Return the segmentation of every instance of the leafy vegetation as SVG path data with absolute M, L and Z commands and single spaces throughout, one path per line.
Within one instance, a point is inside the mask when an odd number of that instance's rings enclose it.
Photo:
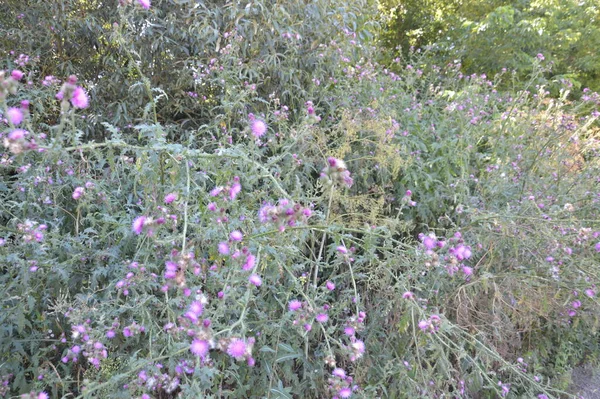
M 469 62 L 434 62 L 429 52 L 409 51 L 384 63 L 376 43 L 377 13 L 365 2 L 304 1 L 235 3 L 143 0 L 104 2 L 74 0 L 59 2 L 8 2 L 0 16 L 0 42 L 6 50 L 0 74 L 1 139 L 0 176 L 0 397 L 149 398 L 382 398 L 447 397 L 470 398 L 571 398 L 570 370 L 582 362 L 597 364 L 599 308 L 598 127 L 600 96 L 588 88 L 571 97 L 576 87 L 558 80 L 552 91 L 540 84 L 550 71 L 550 56 L 524 58 L 520 73 L 464 74 Z M 440 24 L 405 39 L 433 41 L 447 14 L 434 13 Z

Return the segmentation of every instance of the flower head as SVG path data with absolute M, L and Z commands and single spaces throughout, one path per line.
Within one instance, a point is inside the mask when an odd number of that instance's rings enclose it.
M 194 339 L 190 347 L 190 351 L 195 355 L 200 357 L 203 358 L 208 354 L 210 348 L 209 343 L 205 340 Z
M 146 9 L 146 10 L 150 8 L 151 4 L 151 1 L 149 0 L 138 0 L 138 2 L 141 6 L 142 8 Z
M 251 127 L 252 133 L 256 138 L 259 138 L 265 134 L 267 130 L 267 126 L 266 123 L 261 120 L 256 119 L 251 123 Z
M 73 107 L 81 109 L 87 108 L 89 105 L 89 99 L 87 94 L 84 90 L 83 88 L 78 86 L 79 87 L 76 87 L 73 93 L 71 100 Z
M 139 216 L 139 217 L 135 219 L 132 225 L 132 229 L 134 233 L 138 235 L 142 233 L 146 220 L 146 216 Z
M 23 120 L 23 113 L 21 109 L 12 107 L 7 110 L 7 114 L 6 114 L 8 121 L 12 124 L 16 126 L 20 124 Z
M 242 340 L 237 338 L 233 338 L 230 342 L 227 348 L 227 354 L 237 360 L 241 360 L 244 358 L 246 350 L 246 343 Z

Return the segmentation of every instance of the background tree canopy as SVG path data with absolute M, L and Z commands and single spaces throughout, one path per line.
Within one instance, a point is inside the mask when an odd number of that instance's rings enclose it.
M 381 37 L 388 48 L 400 47 L 405 55 L 411 47 L 422 48 L 432 45 L 432 52 L 440 63 L 456 59 L 461 60 L 465 74 L 484 73 L 492 76 L 505 69 L 516 72 L 520 80 L 532 72 L 532 62 L 539 53 L 552 63 L 552 69 L 545 76 L 553 87 L 562 80 L 570 82 L 576 89 L 587 88 L 597 91 L 600 87 L 600 56 L 596 50 L 600 45 L 600 8 L 595 0 L 572 1 L 548 0 L 530 1 L 525 0 L 507 1 L 386 1 L 379 1 L 379 7 L 386 20 L 386 27 Z

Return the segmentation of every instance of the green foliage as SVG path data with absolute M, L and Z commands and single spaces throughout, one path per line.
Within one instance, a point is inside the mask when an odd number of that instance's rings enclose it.
M 576 363 L 598 361 L 598 180 L 598 94 L 586 91 L 580 100 L 569 103 L 567 86 L 561 85 L 554 100 L 544 91 L 499 91 L 508 75 L 500 73 L 493 82 L 481 75 L 465 75 L 459 62 L 439 67 L 412 53 L 389 69 L 375 62 L 378 49 L 371 47 L 371 11 L 362 1 L 339 3 L 322 0 L 286 4 L 155 1 L 147 11 L 136 2 L 98 3 L 87 1 L 9 3 L 0 18 L 1 43 L 16 52 L 5 58 L 0 85 L 0 112 L 7 121 L 0 131 L 4 146 L 0 166 L 0 395 L 40 398 L 41 390 L 53 397 L 160 398 L 320 398 L 347 395 L 369 398 L 458 397 L 471 398 L 569 397 L 569 370 Z M 472 10 L 499 31 L 520 20 L 519 7 L 492 3 Z M 545 70 L 535 61 L 525 87 L 533 88 Z M 16 108 L 24 114 L 23 122 L 15 120 Z
M 532 64 L 538 54 L 542 54 L 552 69 L 544 75 L 556 96 L 563 81 L 567 81 L 577 89 L 586 87 L 596 91 L 600 89 L 598 53 L 592 51 L 600 44 L 600 25 L 598 15 L 599 10 L 595 1 L 513 1 L 484 2 L 474 1 L 457 4 L 442 2 L 414 3 L 402 1 L 396 3 L 382 2 L 381 6 L 393 15 L 381 37 L 389 49 L 401 44 L 404 52 L 410 46 L 421 48 L 432 45 L 434 57 L 441 63 L 457 59 L 461 60 L 465 74 L 484 73 L 492 76 L 504 70 L 514 71 L 521 82 L 526 81 L 532 72 Z

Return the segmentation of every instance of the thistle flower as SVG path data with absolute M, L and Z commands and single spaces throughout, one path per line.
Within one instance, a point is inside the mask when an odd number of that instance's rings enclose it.
M 267 126 L 266 123 L 261 120 L 255 119 L 251 124 L 251 130 L 253 135 L 257 138 L 259 138 L 265 134 L 267 130 Z
M 210 347 L 209 343 L 205 340 L 194 339 L 190 347 L 190 351 L 195 355 L 204 359 L 208 353 L 210 348 Z
M 242 360 L 244 357 L 246 353 L 246 348 L 247 350 L 246 343 L 242 340 L 237 338 L 233 338 L 230 342 L 227 348 L 227 354 L 237 360 Z
M 87 94 L 83 88 L 79 86 L 77 86 L 73 92 L 71 99 L 71 104 L 72 102 L 73 107 L 81 109 L 87 108 L 89 105 L 89 99 Z

